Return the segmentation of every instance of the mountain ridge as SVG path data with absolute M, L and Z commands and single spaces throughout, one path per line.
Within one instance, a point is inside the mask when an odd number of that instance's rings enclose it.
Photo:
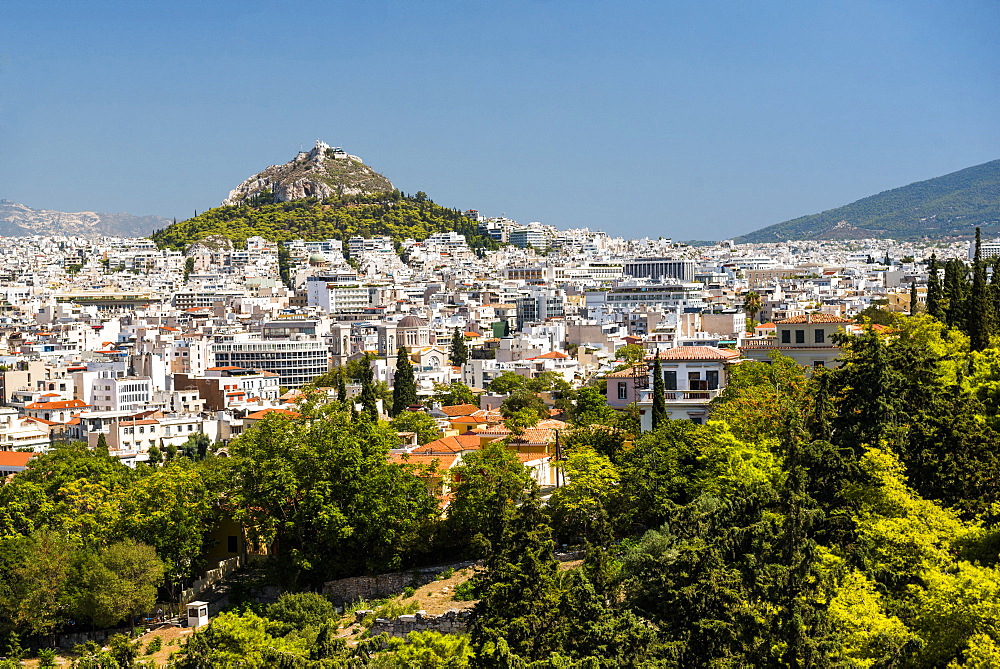
M 968 237 L 973 235 L 975 227 L 982 227 L 987 234 L 1000 234 L 1000 160 L 994 160 L 937 177 L 890 189 L 820 213 L 800 217 L 762 228 L 735 238 L 737 243 L 761 243 L 791 240 L 825 240 L 871 238 L 889 238 L 901 240 L 915 240 L 925 238 Z
M 151 215 L 142 216 L 123 212 L 112 213 L 88 211 L 72 212 L 63 212 L 45 209 L 35 209 L 24 204 L 0 198 L 0 236 L 11 237 L 42 235 L 57 235 L 88 237 L 114 236 L 121 237 L 147 237 L 155 230 L 170 223 L 172 219 Z

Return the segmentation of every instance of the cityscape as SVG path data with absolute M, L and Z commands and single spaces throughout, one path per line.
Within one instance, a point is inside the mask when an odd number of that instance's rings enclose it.
M 1000 143 L 996 121 L 999 9 L 990 3 L 731 4 L 553 2 L 323 3 L 29 3 L 13 1 L 0 24 L 0 548 L 0 669 L 388 669 L 403 668 L 610 669 L 632 667 L 1000 667 Z

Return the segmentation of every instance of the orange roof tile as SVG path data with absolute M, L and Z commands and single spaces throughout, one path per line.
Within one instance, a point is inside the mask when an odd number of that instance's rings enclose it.
M 0 467 L 4 466 L 9 467 L 22 467 L 26 466 L 29 460 L 35 456 L 35 453 L 10 451 L 0 451 Z
M 855 322 L 835 315 L 819 313 L 810 313 L 808 314 L 793 317 L 777 322 L 779 324 L 803 324 L 807 323 L 811 324 L 816 323 L 846 324 Z
M 693 360 L 731 360 L 739 357 L 738 351 L 730 349 L 722 349 L 706 346 L 681 346 L 660 351 L 659 356 L 661 360 L 680 360 L 684 361 Z
M 446 415 L 451 418 L 463 416 L 469 416 L 479 411 L 479 407 L 471 404 L 463 404 L 459 405 L 443 406 L 440 410 Z
M 91 406 L 80 400 L 67 400 L 65 401 L 58 401 L 39 403 L 34 403 L 28 404 L 25 408 L 28 410 L 46 410 L 55 409 L 78 408 L 88 407 Z
M 263 418 L 272 413 L 276 413 L 293 418 L 297 418 L 301 416 L 300 413 L 278 408 L 268 408 L 252 413 L 246 416 L 246 419 L 255 420 L 263 419 Z

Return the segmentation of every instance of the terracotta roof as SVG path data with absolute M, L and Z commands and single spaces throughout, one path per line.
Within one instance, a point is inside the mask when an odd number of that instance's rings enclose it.
M 730 349 L 722 349 L 706 346 L 680 346 L 659 352 L 659 359 L 664 360 L 731 360 L 739 357 L 738 351 Z
M 854 321 L 840 317 L 835 315 L 819 313 L 811 313 L 793 317 L 777 322 L 779 324 L 829 323 L 834 324 L 842 324 L 853 323 Z
M 568 355 L 557 351 L 552 351 L 535 357 L 530 359 L 567 359 L 570 357 Z
M 0 451 L 0 467 L 22 467 L 26 466 L 29 460 L 35 456 L 35 453 L 8 451 Z
M 606 378 L 630 378 L 636 376 L 644 376 L 648 371 L 646 365 L 636 365 L 632 367 L 615 372 L 611 372 L 605 375 Z
M 65 401 L 57 401 L 38 403 L 34 403 L 28 404 L 25 408 L 29 410 L 46 410 L 55 409 L 78 408 L 88 407 L 91 406 L 80 400 L 67 400 Z
M 278 408 L 268 408 L 252 413 L 246 416 L 247 419 L 255 420 L 262 419 L 268 415 L 268 414 L 275 413 L 293 418 L 297 418 L 302 414 L 295 412 Z
M 433 455 L 419 454 L 415 453 L 410 453 L 394 454 L 390 455 L 390 461 L 400 464 L 404 464 L 424 466 L 431 466 L 436 470 L 449 469 L 455 465 L 459 458 L 459 454 L 443 454 Z
M 512 443 L 547 444 L 554 441 L 554 433 L 552 429 L 542 428 L 528 428 L 523 431 L 521 435 L 513 439 Z
M 537 462 L 539 463 L 550 458 L 549 454 L 527 453 L 516 453 L 516 455 L 521 462 L 526 465 L 531 462 Z
M 469 450 L 476 450 L 480 448 L 480 441 L 478 437 L 470 434 L 463 434 L 463 435 L 444 437 L 430 442 L 413 450 L 412 453 L 425 455 L 447 453 L 456 453 Z
M 443 406 L 440 410 L 446 415 L 451 418 L 463 416 L 470 416 L 479 411 L 479 407 L 471 404 L 463 404 L 459 405 Z

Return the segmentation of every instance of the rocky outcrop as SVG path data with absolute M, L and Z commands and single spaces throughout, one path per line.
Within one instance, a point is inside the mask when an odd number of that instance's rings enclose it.
M 155 216 L 137 216 L 125 213 L 106 213 L 87 211 L 70 213 L 50 210 L 37 210 L 22 204 L 6 200 L 0 200 L 0 236 L 31 236 L 36 235 L 94 237 L 109 236 L 134 237 L 146 237 L 156 229 L 164 227 L 171 223 L 169 219 Z
M 395 189 L 388 179 L 363 163 L 361 158 L 348 154 L 340 148 L 331 147 L 322 141 L 317 141 L 315 146 L 309 152 L 299 152 L 293 160 L 283 165 L 273 165 L 246 180 L 229 193 L 222 205 L 235 205 L 250 202 L 266 201 L 281 202 L 311 197 L 323 198 L 347 195 L 357 195 L 391 191 Z

